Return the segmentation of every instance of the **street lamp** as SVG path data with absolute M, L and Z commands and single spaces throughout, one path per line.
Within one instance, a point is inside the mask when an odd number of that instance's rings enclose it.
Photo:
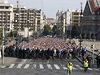
M 17 18 L 17 23 L 19 26 L 18 27 L 20 31 L 20 29 L 19 18 L 19 0 L 16 0 L 17 4 L 17 14 L 16 12 Z
M 29 22 L 31 21 L 27 20 L 27 26 L 25 27 L 29 27 Z
M 4 24 L 3 26 L 3 34 L 2 32 L 3 36 L 3 40 L 2 51 L 2 66 L 4 63 L 4 50 L 5 44 L 4 40 L 5 36 L 4 31 Z
M 63 40 L 64 42 L 65 32 L 65 17 L 63 20 Z
M 71 34 L 72 28 L 72 20 L 70 15 L 70 38 L 71 40 L 71 36 L 72 32 Z
M 27 23 L 28 21 L 27 26 L 28 30 L 27 35 L 27 39 L 29 36 L 29 31 L 30 25 L 29 24 L 30 20 L 28 18 Z
M 93 60 L 92 64 L 94 67 L 94 45 L 91 45 L 91 49 L 93 54 L 92 55 Z
M 80 40 L 79 38 L 80 46 L 80 50 L 81 48 L 81 44 L 83 40 L 82 39 L 82 22 L 81 22 L 83 15 L 82 6 L 82 2 L 79 4 L 81 4 L 81 8 L 80 17 Z

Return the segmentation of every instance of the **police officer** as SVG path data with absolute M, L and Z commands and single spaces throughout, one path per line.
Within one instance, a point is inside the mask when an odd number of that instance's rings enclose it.
M 72 62 L 68 62 L 67 67 L 68 71 L 68 75 L 71 75 L 72 73 L 72 69 L 73 65 Z
M 86 58 L 83 63 L 85 73 L 86 71 L 87 73 L 88 68 L 88 64 L 89 66 L 88 61 Z

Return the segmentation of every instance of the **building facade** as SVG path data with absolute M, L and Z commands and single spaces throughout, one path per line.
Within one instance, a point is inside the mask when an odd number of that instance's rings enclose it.
M 87 34 L 88 38 L 91 39 L 100 39 L 99 36 L 100 38 L 100 0 L 87 0 L 84 10 L 82 21 L 82 32 Z
M 38 10 L 34 9 L 26 9 L 25 7 L 19 6 L 21 7 L 17 8 L 15 6 L 14 11 L 14 29 L 18 29 L 17 28 L 21 30 L 24 30 L 25 27 L 28 27 L 30 29 L 28 30 L 38 31 L 42 29 L 43 27 L 43 13 L 41 9 Z
M 3 25 L 5 25 L 5 29 L 9 31 L 11 29 L 13 29 L 12 22 L 10 21 L 12 21 L 14 16 L 13 13 L 13 5 L 8 3 L 7 4 L 7 0 L 0 0 L 0 27 L 1 29 Z
M 58 11 L 56 14 L 56 23 L 60 30 L 61 28 L 62 30 L 60 31 L 64 31 L 63 29 L 66 29 L 64 30 L 67 32 L 65 32 L 68 36 L 70 33 L 72 29 L 73 26 L 80 26 L 80 11 L 78 10 L 73 10 L 69 9 L 66 11 Z M 65 24 L 65 28 L 62 26 L 64 26 L 64 22 Z M 70 32 L 68 32 L 66 31 L 70 31 Z M 65 19 L 65 22 L 64 21 Z M 62 32 L 62 33 L 63 33 L 64 32 Z
M 15 6 L 7 2 L 7 0 L 0 0 L 0 26 L 2 29 L 2 25 L 5 24 L 6 29 L 9 31 L 17 30 L 18 32 L 18 30 L 23 31 L 25 28 L 26 27 L 31 31 L 35 32 L 43 30 L 44 25 L 43 22 L 43 17 L 44 15 L 42 10 L 40 9 L 28 9 L 23 6 L 20 6 L 18 3 L 20 2 L 17 2 L 17 6 Z

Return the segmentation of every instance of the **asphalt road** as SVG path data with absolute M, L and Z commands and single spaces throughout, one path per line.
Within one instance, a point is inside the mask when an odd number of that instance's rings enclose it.
M 0 75 L 67 75 L 67 71 L 66 64 L 69 60 L 70 61 L 74 64 L 73 68 L 73 72 L 72 75 L 100 75 L 100 70 L 97 68 L 89 68 L 88 72 L 86 73 L 84 73 L 84 67 L 83 69 L 82 65 L 78 60 L 74 59 L 71 59 L 67 60 L 69 59 L 61 60 L 50 60 L 48 64 L 47 60 L 41 60 L 37 59 L 39 60 L 27 59 L 17 59 L 16 61 L 5 67 L 1 68 L 0 69 Z

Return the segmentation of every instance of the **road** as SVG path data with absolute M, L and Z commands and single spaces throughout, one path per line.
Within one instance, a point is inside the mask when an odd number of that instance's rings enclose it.
M 4 67 L 1 67 L 0 70 L 0 75 L 67 75 L 67 71 L 66 64 L 69 60 L 70 61 L 74 64 L 73 69 L 73 74 L 71 75 L 100 75 L 100 70 L 97 68 L 89 68 L 88 72 L 86 73 L 84 73 L 84 68 L 83 68 L 81 63 L 76 59 L 68 59 L 60 60 L 62 59 L 53 60 L 51 59 L 48 64 L 47 60 L 43 60 L 37 59 L 36 60 L 32 59 L 17 59 L 16 61 Z

